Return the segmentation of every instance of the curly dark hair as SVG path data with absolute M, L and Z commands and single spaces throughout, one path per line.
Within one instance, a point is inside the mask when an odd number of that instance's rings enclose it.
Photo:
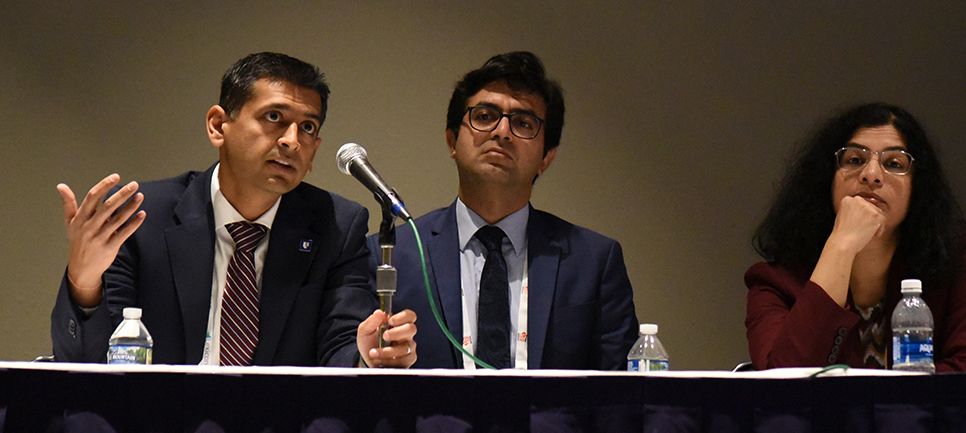
M 265 78 L 275 81 L 282 81 L 291 83 L 314 91 L 320 95 L 321 99 L 320 126 L 324 122 L 327 112 L 327 103 L 330 91 L 322 73 L 315 66 L 284 54 L 269 52 L 263 52 L 249 55 L 233 64 L 225 73 L 222 79 L 219 104 L 232 119 L 236 118 L 243 105 L 253 97 L 254 86 L 256 81 Z
M 753 244 L 757 252 L 766 260 L 806 274 L 814 269 L 833 227 L 836 216 L 831 198 L 832 185 L 837 168 L 834 153 L 848 143 L 859 129 L 889 125 L 896 129 L 914 160 L 911 197 L 907 214 L 897 230 L 899 239 L 895 255 L 903 261 L 914 278 L 922 279 L 925 288 L 947 286 L 960 271 L 963 248 L 963 215 L 941 167 L 936 151 L 918 121 L 904 109 L 884 103 L 872 103 L 853 107 L 825 122 L 816 134 L 801 147 L 782 181 L 774 202 L 764 220 L 754 233 Z
M 525 51 L 520 51 L 496 55 L 487 60 L 483 66 L 468 73 L 456 84 L 448 106 L 446 128 L 458 136 L 461 122 L 467 108 L 467 100 L 488 84 L 504 80 L 511 90 L 526 93 L 534 93 L 542 97 L 546 105 L 546 113 L 544 137 L 544 156 L 552 149 L 559 146 L 564 120 L 565 109 L 562 88 L 556 81 L 547 77 L 542 63 L 536 55 Z

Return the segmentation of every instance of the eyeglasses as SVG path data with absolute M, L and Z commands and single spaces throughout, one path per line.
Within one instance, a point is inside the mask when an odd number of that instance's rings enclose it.
M 522 113 L 518 113 L 504 114 L 492 107 L 486 106 L 474 106 L 467 109 L 470 126 L 474 129 L 481 132 L 489 132 L 494 131 L 504 117 L 508 118 L 511 131 L 513 135 L 522 139 L 534 139 L 539 133 L 544 120 L 530 114 Z
M 879 154 L 879 163 L 885 172 L 896 175 L 903 175 L 907 174 L 911 171 L 914 159 L 910 154 L 903 150 L 899 149 L 887 150 L 879 152 L 872 151 L 868 149 L 860 147 L 847 146 L 840 149 L 835 153 L 837 164 L 840 169 L 848 172 L 860 170 L 865 167 L 875 154 Z

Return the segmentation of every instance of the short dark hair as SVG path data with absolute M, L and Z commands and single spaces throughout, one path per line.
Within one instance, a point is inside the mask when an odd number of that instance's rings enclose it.
M 243 105 L 249 101 L 253 96 L 255 82 L 265 78 L 278 82 L 289 82 L 298 86 L 312 90 L 319 94 L 321 99 L 320 125 L 324 122 L 327 110 L 327 102 L 330 91 L 322 73 L 313 65 L 283 54 L 268 52 L 263 52 L 249 55 L 233 64 L 225 73 L 222 80 L 219 104 L 231 118 L 236 118 Z
M 515 92 L 534 93 L 542 97 L 546 105 L 544 154 L 559 146 L 564 120 L 564 103 L 562 89 L 557 81 L 547 78 L 543 64 L 539 58 L 530 52 L 520 51 L 496 55 L 487 60 L 482 67 L 469 72 L 457 83 L 449 103 L 446 125 L 446 129 L 451 130 L 457 135 L 467 106 L 467 100 L 488 84 L 503 81 Z
M 895 254 L 905 265 L 910 277 L 922 279 L 925 286 L 946 286 L 958 274 L 963 250 L 963 216 L 954 194 L 941 168 L 937 153 L 920 124 L 910 113 L 899 107 L 880 102 L 855 106 L 826 121 L 815 135 L 801 147 L 795 160 L 790 164 L 773 204 L 754 236 L 753 243 L 758 253 L 765 259 L 807 274 L 814 269 L 833 227 L 836 216 L 831 198 L 833 179 L 838 168 L 833 154 L 848 143 L 859 129 L 890 125 L 898 131 L 908 151 L 914 158 L 911 195 L 907 215 L 897 229 L 899 241 Z

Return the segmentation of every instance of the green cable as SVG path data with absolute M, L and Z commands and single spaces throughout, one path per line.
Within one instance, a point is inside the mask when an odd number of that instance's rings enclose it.
M 844 364 L 834 364 L 825 367 L 814 373 L 809 376 L 809 378 L 814 378 L 819 377 L 824 374 L 830 371 L 837 369 L 841 369 L 844 371 L 848 370 L 850 367 Z
M 414 222 L 411 218 L 408 221 L 413 230 L 420 255 L 420 260 L 424 282 L 429 304 L 440 328 L 452 344 L 461 352 L 473 360 L 477 364 L 488 369 L 497 369 L 479 359 L 465 350 L 462 346 L 452 335 L 443 321 L 440 315 L 433 296 L 429 282 L 425 256 L 421 240 Z

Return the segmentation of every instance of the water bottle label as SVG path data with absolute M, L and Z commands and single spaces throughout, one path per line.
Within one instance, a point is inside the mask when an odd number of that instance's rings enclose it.
M 914 363 L 926 361 L 931 363 L 933 359 L 933 341 L 931 337 L 925 339 L 911 338 L 908 335 L 903 337 L 897 337 L 893 338 L 893 364 Z
M 148 347 L 129 345 L 117 345 L 109 347 L 107 355 L 107 364 L 152 364 L 152 349 Z
M 627 365 L 627 371 L 665 371 L 669 369 L 669 363 L 665 360 L 642 360 L 636 359 L 634 360 L 628 360 Z

